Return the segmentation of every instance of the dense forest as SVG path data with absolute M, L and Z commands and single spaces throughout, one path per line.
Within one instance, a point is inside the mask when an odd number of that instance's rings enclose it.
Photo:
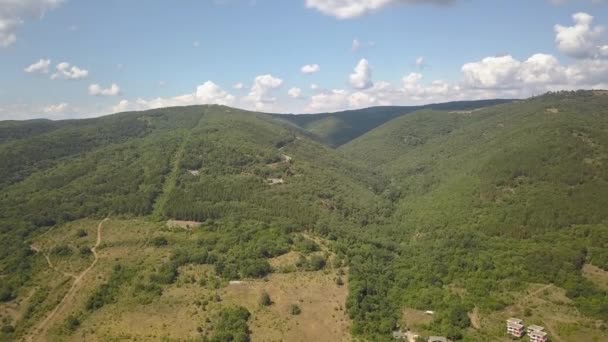
M 301 269 L 321 269 L 329 262 L 348 267 L 349 293 L 346 305 L 354 335 L 372 341 L 390 341 L 403 307 L 437 311 L 430 328 L 455 340 L 466 339 L 471 322 L 467 315 L 474 307 L 484 312 L 499 311 L 513 302 L 507 292 L 525 288 L 530 283 L 551 283 L 563 288 L 581 314 L 603 321 L 608 320 L 608 293 L 582 276 L 581 269 L 588 262 L 608 271 L 608 142 L 608 97 L 590 91 L 552 93 L 522 101 L 467 102 L 408 108 L 383 107 L 351 112 L 304 116 L 280 116 L 249 112 L 217 105 L 171 108 L 120 114 L 94 119 L 54 122 L 40 121 L 0 123 L 0 301 L 9 302 L 21 297 L 35 269 L 29 241 L 53 227 L 82 218 L 138 217 L 157 222 L 174 219 L 202 222 L 196 240 L 177 246 L 160 238 L 149 242 L 156 247 L 171 246 L 172 254 L 149 278 L 138 280 L 131 265 L 117 266 L 108 281 L 89 298 L 86 310 L 92 312 L 113 301 L 123 282 L 137 282 L 136 296 L 145 304 L 162 292 L 163 285 L 175 282 L 180 266 L 191 264 L 212 265 L 219 281 L 264 277 L 273 270 L 268 260 L 294 249 L 310 253 L 319 247 L 297 234 L 305 233 L 324 238 L 336 257 L 331 261 L 314 255 L 300 262 Z M 228 307 L 219 314 L 212 341 L 248 341 L 248 310 Z M 453 296 L 453 287 L 464 289 L 463 295 Z

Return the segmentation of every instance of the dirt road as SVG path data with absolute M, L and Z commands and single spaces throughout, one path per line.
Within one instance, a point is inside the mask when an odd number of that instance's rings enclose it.
M 66 294 L 49 315 L 41 322 L 38 325 L 33 331 L 32 335 L 31 335 L 24 340 L 32 342 L 35 341 L 45 341 L 48 330 L 54 321 L 58 314 L 63 312 L 69 309 L 69 305 L 65 305 L 72 300 L 74 296 L 79 289 L 83 279 L 96 264 L 99 258 L 96 250 L 102 242 L 102 230 L 103 224 L 109 220 L 107 217 L 98 224 L 96 244 L 91 249 L 94 259 L 90 266 L 77 276 L 74 277 L 74 282 Z M 52 268 L 55 269 L 50 261 L 47 256 L 47 261 Z M 35 247 L 31 246 L 35 251 Z

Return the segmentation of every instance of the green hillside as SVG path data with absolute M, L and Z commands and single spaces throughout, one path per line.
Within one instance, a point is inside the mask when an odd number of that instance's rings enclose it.
M 369 165 L 392 180 L 395 203 L 394 225 L 389 238 L 383 238 L 387 246 L 392 242 L 400 254 L 392 259 L 396 266 L 383 268 L 376 277 L 385 277 L 387 283 L 396 283 L 395 292 L 387 291 L 386 297 L 395 296 L 387 303 L 400 302 L 420 310 L 442 307 L 456 315 L 476 307 L 483 312 L 493 312 L 509 306 L 515 299 L 504 294 L 524 288 L 526 283 L 551 283 L 566 289 L 566 293 L 582 313 L 605 320 L 608 316 L 607 293 L 583 277 L 581 270 L 586 261 L 607 269 L 608 208 L 608 170 L 605 166 L 608 158 L 608 96 L 591 92 L 551 94 L 515 103 L 501 105 L 477 111 L 447 112 L 422 111 L 393 120 L 342 147 L 346 154 Z M 458 288 L 466 294 L 455 302 L 449 288 Z M 492 339 L 487 331 L 470 335 L 480 339 Z M 443 328 L 444 333 L 460 336 L 451 326 Z M 468 326 L 468 319 L 464 316 L 462 326 Z M 385 232 L 377 232 L 379 240 Z
M 325 113 L 310 115 L 279 114 L 274 117 L 288 121 L 306 130 L 316 136 L 322 141 L 332 146 L 340 146 L 350 141 L 384 123 L 400 116 L 424 109 L 446 110 L 450 111 L 455 110 L 470 110 L 507 102 L 511 102 L 513 100 L 498 100 L 463 101 L 435 104 L 420 106 L 394 106 L 376 107 L 331 113 Z
M 608 97 L 598 92 L 554 93 L 517 102 L 499 100 L 440 104 L 419 108 L 382 107 L 334 114 L 282 116 L 250 112 L 217 105 L 170 108 L 118 114 L 92 120 L 53 121 L 0 122 L 0 314 L 3 326 L 0 339 L 78 340 L 88 334 L 98 339 L 139 338 L 158 340 L 245 338 L 249 329 L 265 339 L 287 338 L 291 332 L 321 323 L 306 308 L 335 301 L 341 289 L 348 287 L 348 298 L 323 312 L 341 325 L 326 328 L 337 336 L 348 329 L 356 339 L 388 342 L 398 323 L 424 335 L 445 335 L 455 340 L 482 341 L 504 339 L 503 319 L 514 314 L 551 327 L 553 336 L 602 340 L 608 326 L 608 294 L 597 279 L 608 270 Z M 118 316 L 140 322 L 141 315 L 161 309 L 165 318 L 187 311 L 183 323 L 151 335 L 129 335 Z M 273 307 L 273 291 L 261 307 L 251 298 L 253 289 L 282 291 Z M 414 321 L 411 314 L 431 310 L 436 314 Z M 268 333 L 268 326 L 280 330 L 279 336 Z M 82 286 L 76 280 L 90 271 Z M 245 280 L 235 288 L 229 281 Z M 172 328 L 185 335 L 171 336 Z

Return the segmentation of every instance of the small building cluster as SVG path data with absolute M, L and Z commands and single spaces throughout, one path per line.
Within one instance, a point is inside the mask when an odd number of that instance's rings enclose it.
M 527 334 L 531 342 L 548 342 L 548 334 L 544 331 L 544 327 L 536 325 L 531 325 L 525 328 L 524 323 L 521 319 L 515 318 L 509 318 L 507 321 L 507 334 L 508 334 L 514 337 L 520 338 Z

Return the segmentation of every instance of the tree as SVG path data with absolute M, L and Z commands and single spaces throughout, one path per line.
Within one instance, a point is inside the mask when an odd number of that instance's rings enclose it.
M 272 303 L 272 301 L 269 295 L 266 291 L 263 291 L 260 296 L 259 300 L 259 304 L 262 306 L 270 306 Z

